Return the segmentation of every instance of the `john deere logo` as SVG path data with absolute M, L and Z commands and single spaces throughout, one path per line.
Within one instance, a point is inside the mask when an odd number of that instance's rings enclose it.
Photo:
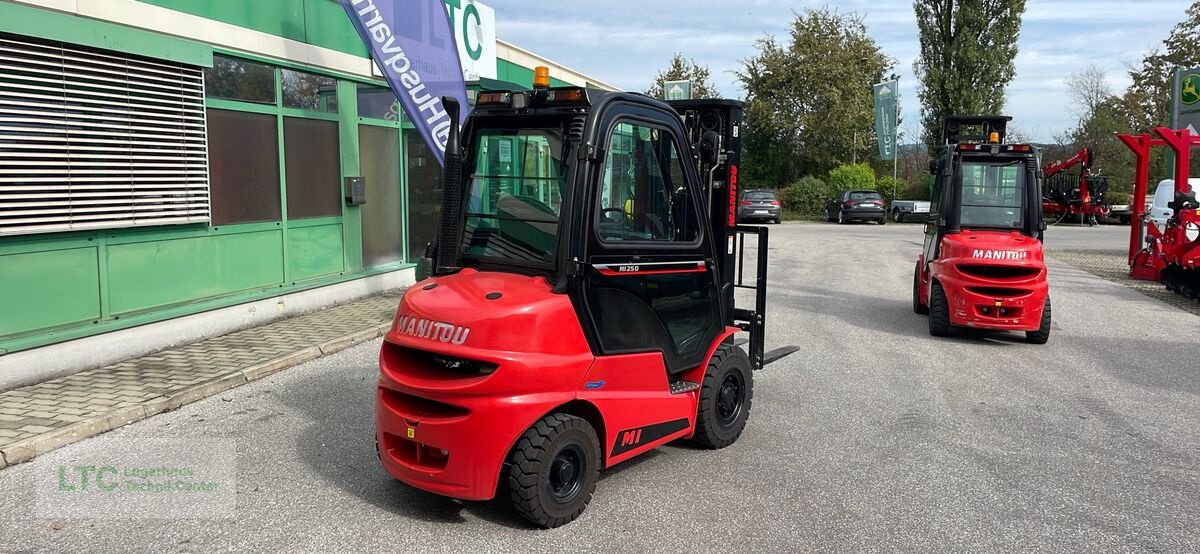
M 1200 102 L 1200 74 L 1189 74 L 1182 79 L 1180 98 L 1184 104 L 1191 105 Z

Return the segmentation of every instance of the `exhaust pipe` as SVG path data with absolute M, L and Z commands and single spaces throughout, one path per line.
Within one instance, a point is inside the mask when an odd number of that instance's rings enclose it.
M 436 248 L 436 256 L 433 275 L 443 275 L 455 272 L 459 269 L 456 264 L 462 232 L 463 167 L 463 156 L 460 143 L 459 102 L 455 97 L 446 96 L 441 98 L 443 106 L 449 116 L 451 123 L 444 155 L 444 161 L 442 171 L 442 209 Z

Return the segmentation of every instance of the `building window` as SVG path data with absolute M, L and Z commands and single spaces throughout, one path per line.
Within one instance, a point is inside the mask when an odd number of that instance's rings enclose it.
M 216 225 L 280 220 L 279 172 L 277 123 L 275 116 L 216 109 L 208 109 L 209 135 L 208 141 L 213 205 L 212 222 Z
M 275 104 L 275 75 L 273 66 L 214 54 L 214 66 L 204 71 L 204 80 L 207 96 L 213 98 L 271 104 Z
M 390 88 L 359 84 L 357 90 L 357 96 L 358 112 L 360 117 L 379 119 L 391 121 L 398 121 L 401 113 L 401 108 L 396 97 Z
M 284 117 L 284 147 L 286 171 L 287 209 L 288 218 L 293 219 L 341 215 L 340 159 L 338 122 L 330 121 Z
M 409 129 L 403 131 L 404 152 L 406 165 L 406 183 L 408 199 L 407 217 L 409 243 L 408 252 L 410 262 L 415 262 L 426 252 L 426 245 L 434 240 L 441 208 L 441 176 L 440 165 L 417 131 Z
M 284 107 L 329 113 L 338 113 L 337 96 L 337 81 L 332 78 L 294 70 L 282 69 L 281 76 L 282 99 Z
M 368 202 L 361 207 L 363 264 L 368 268 L 404 260 L 404 221 L 399 216 L 403 208 L 401 178 L 401 166 L 399 142 L 399 131 L 393 127 L 368 125 L 359 125 L 360 173 L 366 180 Z
M 0 235 L 202 222 L 209 221 L 208 172 L 205 148 L 205 121 L 201 68 L 120 53 L 2 35 L 0 37 L 0 158 Z

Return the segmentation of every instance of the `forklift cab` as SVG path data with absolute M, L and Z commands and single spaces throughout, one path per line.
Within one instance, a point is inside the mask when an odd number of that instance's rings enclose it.
M 458 221 L 462 227 L 436 246 L 436 277 L 465 269 L 508 272 L 545 277 L 572 300 L 591 348 L 598 355 L 661 349 L 668 371 L 673 374 L 698 366 L 708 352 L 708 347 L 727 327 L 736 325 L 731 278 L 734 253 L 724 245 L 736 232 L 727 219 L 726 197 L 714 198 L 714 183 L 724 191 L 736 186 L 736 151 L 720 152 L 736 135 L 731 126 L 740 123 L 741 103 L 726 101 L 692 106 L 706 115 L 685 122 L 672 107 L 641 95 L 576 88 L 556 88 L 482 93 L 461 137 L 463 213 L 443 225 L 443 234 Z M 762 361 L 760 333 L 752 333 L 752 359 Z M 726 136 L 713 137 L 712 130 L 726 130 Z M 746 316 L 748 328 L 758 320 Z
M 1041 241 L 1045 227 L 1041 201 L 1041 176 L 1038 164 L 1038 154 L 1030 144 L 1005 144 L 1006 123 L 1012 119 L 1007 116 L 953 116 L 946 118 L 943 128 L 943 141 L 930 165 L 933 182 L 929 220 L 927 224 L 923 259 L 926 266 L 938 258 L 940 245 L 946 234 L 958 234 L 964 229 L 979 231 L 1015 232 Z

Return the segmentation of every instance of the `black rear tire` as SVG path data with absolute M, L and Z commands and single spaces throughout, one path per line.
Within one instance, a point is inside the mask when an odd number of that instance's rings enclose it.
M 897 209 L 898 210 L 894 210 L 893 214 L 893 218 L 896 223 L 901 223 L 903 220 L 903 215 L 901 211 Z
M 508 460 L 508 486 L 510 499 L 516 512 L 534 524 L 544 528 L 554 528 L 573 521 L 584 511 L 594 492 L 601 463 L 600 444 L 593 427 L 582 418 L 564 414 L 552 414 L 544 417 L 528 429 L 518 440 Z
M 914 270 L 912 298 L 913 305 L 913 309 L 916 314 L 924 315 L 929 313 L 929 309 L 921 302 L 920 293 L 920 265 L 918 264 Z
M 1049 296 L 1045 301 L 1039 328 L 1037 331 L 1026 331 L 1026 342 L 1033 344 L 1046 344 L 1050 335 L 1051 327 L 1051 302 Z
M 839 209 L 837 216 L 836 222 L 839 224 L 845 224 L 849 223 L 848 218 L 847 220 L 843 211 Z
M 932 336 L 939 337 L 945 337 L 950 335 L 951 330 L 949 309 L 949 305 L 943 288 L 935 279 L 931 284 L 931 296 L 929 306 L 929 332 Z
M 701 389 L 697 413 L 696 427 L 692 442 L 704 447 L 714 449 L 724 448 L 735 442 L 744 430 L 752 404 L 753 390 L 752 371 L 748 355 L 739 347 L 723 343 L 715 352 L 706 370 Z

